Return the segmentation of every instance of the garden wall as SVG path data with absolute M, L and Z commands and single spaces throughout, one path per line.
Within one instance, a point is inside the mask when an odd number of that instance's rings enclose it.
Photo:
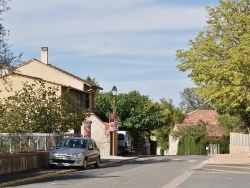
M 22 153 L 12 154 L 1 154 L 0 157 L 0 175 L 2 174 L 6 174 L 23 171 L 32 169 L 46 167 L 48 166 L 49 152 L 47 151 L 43 151 L 39 152 Z

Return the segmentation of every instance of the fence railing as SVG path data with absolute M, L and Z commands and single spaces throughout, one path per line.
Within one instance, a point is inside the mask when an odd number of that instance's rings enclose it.
M 74 136 L 82 136 L 80 135 L 69 134 L 51 133 L 0 133 L 0 154 L 15 153 L 29 152 L 36 151 L 46 151 L 50 149 L 62 139 L 65 137 Z
M 230 132 L 230 145 L 243 146 L 249 146 L 250 142 L 249 144 L 250 138 L 249 140 L 250 135 L 248 134 L 236 133 Z

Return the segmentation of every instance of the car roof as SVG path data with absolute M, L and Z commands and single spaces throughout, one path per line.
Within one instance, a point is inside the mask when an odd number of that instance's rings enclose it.
M 63 139 L 83 139 L 88 140 L 92 138 L 82 137 L 67 137 Z

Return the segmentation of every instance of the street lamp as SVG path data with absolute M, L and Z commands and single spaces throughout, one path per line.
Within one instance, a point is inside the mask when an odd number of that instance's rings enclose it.
M 116 103 L 115 99 L 116 101 L 117 90 L 116 86 L 113 86 L 112 90 L 113 100 L 113 113 L 116 113 L 116 106 L 115 101 Z
M 113 86 L 112 91 L 112 93 L 115 97 L 117 94 L 117 90 L 116 86 Z
M 112 123 L 114 127 L 112 128 L 114 128 L 110 133 L 111 143 L 110 147 L 111 145 L 111 155 L 115 156 L 117 155 L 118 147 L 118 139 L 117 130 L 118 126 L 117 122 L 116 105 L 116 100 L 117 90 L 116 86 L 113 86 L 112 91 L 111 89 L 113 97 L 113 102 L 112 106 L 113 108 L 113 112 L 110 116 L 110 123 Z

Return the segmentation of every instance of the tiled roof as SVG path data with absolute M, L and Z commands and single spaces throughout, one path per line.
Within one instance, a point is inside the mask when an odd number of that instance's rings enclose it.
M 202 122 L 206 124 L 206 128 L 207 136 L 212 137 L 221 137 L 225 131 L 224 128 L 218 125 L 217 118 L 218 114 L 213 110 L 197 110 L 190 113 L 186 114 L 186 118 L 184 120 L 182 124 L 178 124 L 177 123 L 176 128 L 180 130 L 181 129 L 196 125 Z
M 201 122 L 203 122 L 207 124 L 211 124 L 213 125 L 217 124 L 217 114 L 215 110 L 197 110 L 192 112 L 191 112 L 187 114 L 185 119 L 183 123 L 186 124 L 197 124 Z
M 206 125 L 207 136 L 212 137 L 221 137 L 223 134 L 225 130 L 224 129 L 224 128 L 218 125 Z

